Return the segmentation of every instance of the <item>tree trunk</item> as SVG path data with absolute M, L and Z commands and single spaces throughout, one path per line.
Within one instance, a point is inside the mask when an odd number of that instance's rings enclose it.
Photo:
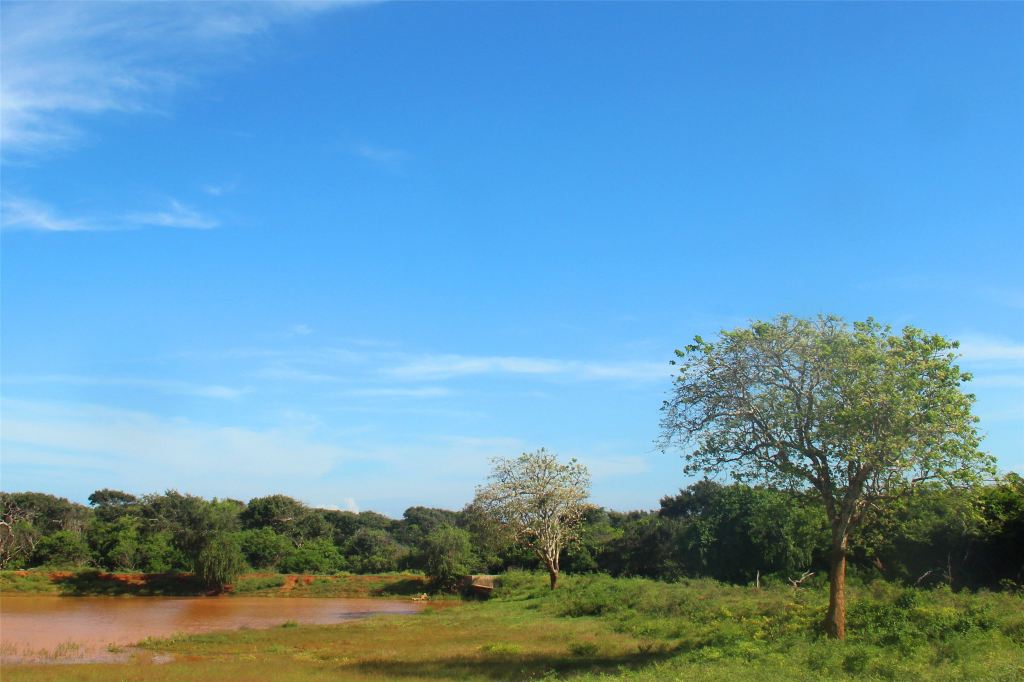
M 826 634 L 829 638 L 843 640 L 845 639 L 846 604 L 845 593 L 845 579 L 847 556 L 847 537 L 842 537 L 833 541 L 829 573 L 830 587 L 829 604 L 824 626 Z
M 540 555 L 549 573 L 550 581 L 550 589 L 555 590 L 559 574 L 559 556 L 560 550 L 556 548 L 548 548 L 545 552 Z

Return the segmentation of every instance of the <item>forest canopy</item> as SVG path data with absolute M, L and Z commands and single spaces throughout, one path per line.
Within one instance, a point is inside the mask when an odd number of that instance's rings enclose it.
M 542 568 L 536 555 L 494 534 L 490 520 L 470 505 L 460 511 L 412 506 L 397 520 L 370 511 L 360 513 L 314 508 L 282 495 L 248 501 L 207 499 L 174 491 L 137 496 L 110 490 L 95 492 L 90 507 L 40 492 L 1 493 L 0 560 L 3 569 L 92 567 L 110 571 L 141 572 L 200 571 L 200 554 L 215 539 L 230 535 L 232 542 L 217 541 L 219 550 L 237 549 L 247 568 L 295 573 L 378 572 L 428 569 L 432 560 L 437 564 L 440 538 L 457 549 L 444 565 L 469 573 L 498 573 L 511 567 Z M 561 570 L 571 573 L 603 572 L 616 576 L 638 576 L 670 580 L 686 577 L 709 577 L 730 583 L 782 582 L 805 571 L 827 572 L 830 544 L 829 526 L 819 502 L 804 492 L 702 480 L 662 499 L 657 509 L 625 512 L 593 507 L 585 513 L 579 539 L 562 557 Z M 993 482 L 967 489 L 949 490 L 925 484 L 850 541 L 850 573 L 853 580 L 880 578 L 917 585 L 945 584 L 955 588 L 1018 588 L 1024 584 L 1024 479 L 1012 473 Z M 264 513 L 269 507 L 289 510 L 288 516 Z

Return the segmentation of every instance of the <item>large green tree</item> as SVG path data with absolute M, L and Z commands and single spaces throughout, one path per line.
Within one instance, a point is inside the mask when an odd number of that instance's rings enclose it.
M 168 533 L 173 547 L 179 553 L 184 568 L 201 573 L 200 555 L 214 537 L 224 534 L 231 534 L 237 530 L 239 514 L 244 504 L 233 500 L 206 500 L 198 496 L 183 494 L 173 490 L 169 490 L 162 495 L 150 495 L 143 498 L 141 506 L 141 518 L 150 533 Z
M 663 406 L 662 447 L 684 447 L 688 473 L 731 471 L 737 479 L 813 489 L 821 499 L 831 527 L 830 600 L 824 627 L 830 638 L 845 638 L 845 572 L 851 532 L 870 518 L 873 509 L 901 496 L 922 482 L 936 480 L 951 484 L 971 484 L 992 467 L 992 459 L 981 452 L 971 409 L 974 397 L 960 388 L 971 377 L 957 366 L 957 342 L 907 326 L 900 334 L 870 319 L 850 324 L 833 315 L 807 319 L 784 316 L 721 333 L 715 342 L 698 338 L 677 353 L 678 371 L 670 399 Z

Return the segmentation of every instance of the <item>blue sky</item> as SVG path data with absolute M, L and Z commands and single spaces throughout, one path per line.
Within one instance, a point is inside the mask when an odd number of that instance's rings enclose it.
M 668 360 L 691 337 L 782 313 L 830 313 L 923 327 L 961 340 L 987 448 L 1003 470 L 1024 471 L 1024 199 L 1024 7 L 1013 4 L 168 4 L 4 3 L 2 7 L 2 488 L 45 490 L 82 501 L 97 487 L 238 497 L 284 492 L 316 505 L 376 510 L 395 515 L 414 503 L 460 508 L 488 472 L 488 458 L 546 447 L 592 468 L 596 502 L 618 509 L 648 508 L 687 483 L 678 454 L 655 450 L 660 405 L 670 389 Z

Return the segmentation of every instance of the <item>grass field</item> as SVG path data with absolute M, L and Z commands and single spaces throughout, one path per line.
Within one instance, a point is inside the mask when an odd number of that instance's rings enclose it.
M 111 665 L 12 666 L 4 670 L 4 680 L 328 680 L 546 679 L 709 680 L 810 680 L 835 679 L 1024 680 L 1024 602 L 1019 595 L 903 589 L 883 582 L 852 589 L 847 642 L 831 642 L 818 637 L 816 624 L 824 614 L 828 594 L 821 588 L 796 589 L 783 587 L 759 590 L 698 580 L 672 584 L 597 576 L 567 577 L 556 592 L 547 591 L 544 576 L 512 572 L 489 602 L 467 602 L 454 608 L 430 608 L 416 616 L 378 618 L 334 626 L 296 626 L 290 623 L 271 630 L 199 635 L 143 642 L 141 653 L 130 663 Z

